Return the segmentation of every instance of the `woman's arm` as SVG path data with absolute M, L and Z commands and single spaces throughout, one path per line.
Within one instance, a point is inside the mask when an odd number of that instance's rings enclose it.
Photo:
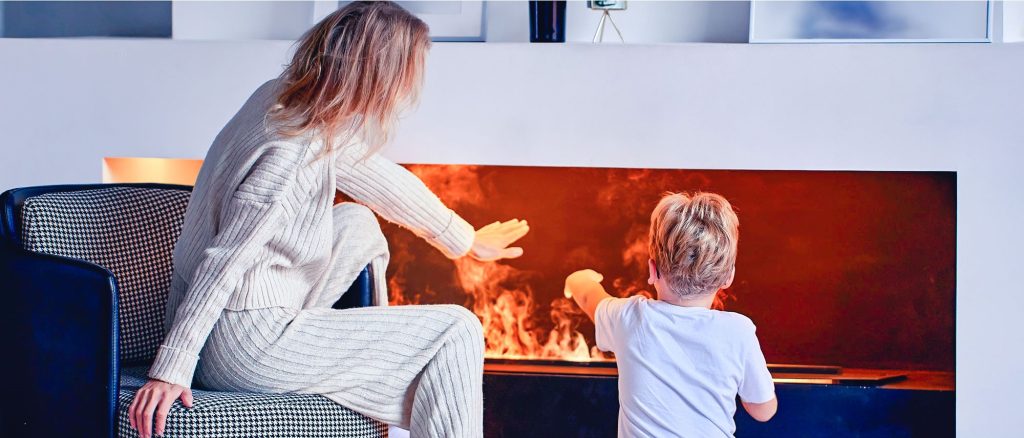
M 167 315 L 174 318 L 163 344 L 159 346 L 156 357 L 148 373 L 153 378 L 188 387 L 198 360 L 198 354 L 241 276 L 253 263 L 252 257 L 257 251 L 280 227 L 278 220 L 282 215 L 283 206 L 275 203 L 259 203 L 249 200 L 233 199 L 227 213 L 227 220 L 211 246 L 204 251 L 188 290 L 174 315 Z
M 529 228 L 525 221 L 514 220 L 481 228 L 478 233 L 474 227 L 445 205 L 419 178 L 403 167 L 377 154 L 365 156 L 365 147 L 358 144 L 340 149 L 335 155 L 336 188 L 354 200 L 369 207 L 381 216 L 406 228 L 427 241 L 450 258 L 456 258 L 466 255 L 472 248 L 474 257 L 482 259 L 515 258 L 523 252 L 520 248 L 505 248 L 511 243 L 526 234 Z
M 301 152 L 297 145 L 271 145 L 263 149 L 253 162 L 245 178 L 235 190 L 221 215 L 220 228 L 211 245 L 204 250 L 189 283 L 189 288 L 175 313 L 173 322 L 149 372 L 150 377 L 188 387 L 198 359 L 198 353 L 243 273 L 252 266 L 258 248 L 266 243 L 280 227 L 279 221 L 284 217 L 285 197 L 294 180 Z
M 221 226 L 210 247 L 204 250 L 184 298 L 173 317 L 173 322 L 148 373 L 151 380 L 137 392 L 129 409 L 130 422 L 139 432 L 142 437 L 149 437 L 155 423 L 157 435 L 162 433 L 167 413 L 173 401 L 180 397 L 186 406 L 191 406 L 191 394 L 189 389 L 198 360 L 198 354 L 242 275 L 252 264 L 257 249 L 266 243 L 283 224 L 286 197 L 294 179 L 294 173 L 298 167 L 300 152 L 294 145 L 267 146 L 254 162 L 242 183 L 237 187 L 223 213 Z

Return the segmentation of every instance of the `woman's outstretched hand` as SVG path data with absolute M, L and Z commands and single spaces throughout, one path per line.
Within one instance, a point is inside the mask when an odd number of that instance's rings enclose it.
M 509 247 L 509 245 L 521 238 L 529 231 L 529 226 L 525 220 L 514 219 L 504 222 L 495 222 L 476 230 L 475 238 L 469 254 L 473 258 L 480 261 L 490 261 L 520 257 L 524 250 L 520 247 Z
M 169 410 L 174 401 L 180 398 L 184 406 L 191 408 L 193 403 L 193 397 L 190 389 L 183 386 L 157 380 L 151 379 L 137 391 L 129 408 L 128 414 L 131 427 L 137 430 L 141 438 L 150 438 L 152 432 L 159 436 L 163 435 Z

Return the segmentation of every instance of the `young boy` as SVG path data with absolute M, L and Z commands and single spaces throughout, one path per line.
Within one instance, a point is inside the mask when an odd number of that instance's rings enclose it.
M 597 348 L 615 353 L 618 362 L 620 403 L 618 437 L 732 437 L 735 431 L 734 417 L 737 394 L 748 413 L 757 421 L 768 421 L 777 410 L 774 387 L 750 319 L 740 314 L 710 309 L 717 292 L 730 286 L 734 278 L 738 236 L 738 219 L 727 200 L 714 193 L 698 193 L 692 196 L 671 193 L 662 199 L 652 213 L 649 235 L 649 282 L 657 292 L 657 300 L 636 296 L 624 299 L 612 298 L 601 285 L 602 276 L 591 270 L 577 271 L 566 278 L 565 291 L 595 323 Z

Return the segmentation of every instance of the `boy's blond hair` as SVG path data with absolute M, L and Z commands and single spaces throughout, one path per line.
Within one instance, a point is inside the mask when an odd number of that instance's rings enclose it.
M 737 258 L 738 230 L 739 221 L 729 202 L 723 196 L 713 193 L 697 192 L 691 196 L 685 193 L 668 194 L 662 198 L 652 213 L 649 235 L 649 253 L 657 268 L 659 276 L 664 278 L 671 291 L 681 298 L 689 299 L 715 293 L 729 282 Z

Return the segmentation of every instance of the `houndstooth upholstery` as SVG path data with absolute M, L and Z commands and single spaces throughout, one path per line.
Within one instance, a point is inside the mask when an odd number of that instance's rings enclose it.
M 184 408 L 179 400 L 170 409 L 164 437 L 192 437 L 196 438 L 265 437 L 297 438 L 302 437 L 342 437 L 363 438 L 388 437 L 388 425 L 371 419 L 337 404 L 321 395 L 313 394 L 269 394 L 218 392 L 193 389 L 194 404 L 192 408 Z M 134 367 L 121 369 L 121 384 L 118 403 L 118 437 L 138 437 L 137 432 L 131 428 L 127 413 L 135 391 L 145 383 L 147 367 Z
M 120 359 L 124 364 L 144 363 L 151 360 L 163 337 L 163 324 L 172 267 L 171 258 L 174 244 L 179 235 L 190 192 L 185 190 L 126 187 L 112 187 L 92 190 L 50 193 L 28 198 L 22 208 L 22 242 L 27 250 L 85 260 L 101 266 L 112 272 L 119 288 Z

